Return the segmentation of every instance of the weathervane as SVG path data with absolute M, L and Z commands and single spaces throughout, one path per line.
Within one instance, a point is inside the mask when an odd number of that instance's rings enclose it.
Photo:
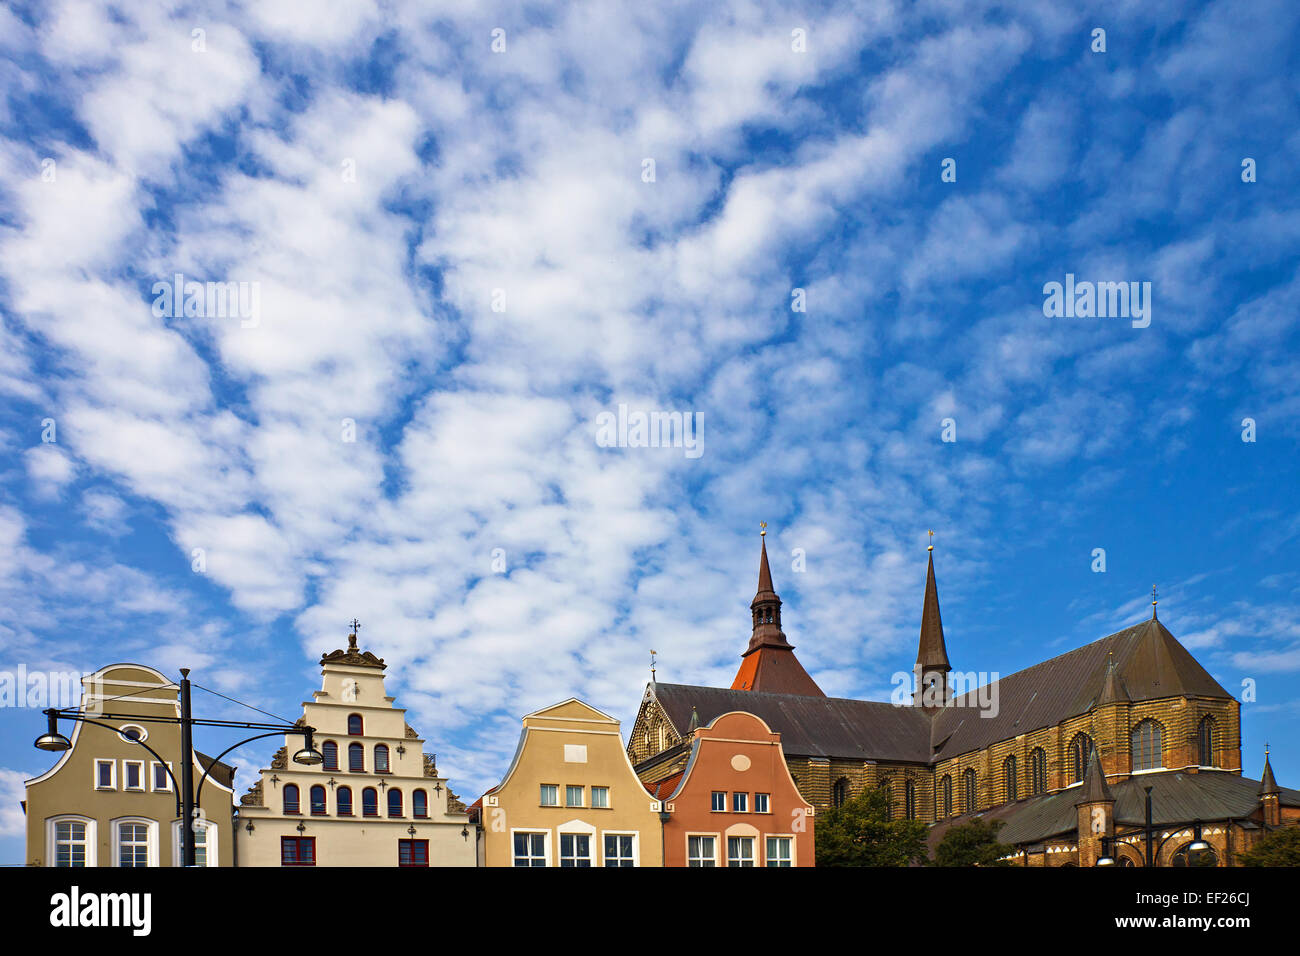
M 933 530 L 928 530 L 927 533 L 929 537 L 929 544 L 927 550 L 933 552 L 933 542 L 932 544 L 934 534 Z
M 1157 597 L 1157 587 L 1154 583 L 1152 586 L 1152 616 L 1154 620 L 1156 617 L 1156 607 L 1158 602 Z
M 349 647 L 352 651 L 357 649 L 357 635 L 360 625 L 358 620 L 354 618 L 351 623 L 352 631 L 349 636 Z
M 760 536 L 764 538 L 766 534 L 767 522 L 760 522 Z
M 657 651 L 651 648 L 651 663 L 652 683 L 655 682 L 656 672 L 656 659 Z

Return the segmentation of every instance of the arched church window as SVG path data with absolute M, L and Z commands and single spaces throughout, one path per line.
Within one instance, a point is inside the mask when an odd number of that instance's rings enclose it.
M 1162 726 L 1152 719 L 1144 719 L 1133 728 L 1131 736 L 1131 751 L 1134 770 L 1147 770 L 1162 767 Z
M 916 818 L 915 782 L 910 779 L 905 782 L 905 819 L 912 820 Z
M 1198 762 L 1200 766 L 1210 767 L 1214 765 L 1213 742 L 1213 733 L 1215 722 L 1213 716 L 1204 716 L 1198 724 L 1197 738 L 1198 742 Z
M 964 773 L 964 793 L 965 803 L 962 811 L 968 813 L 975 812 L 978 808 L 978 797 L 977 776 L 974 768 L 968 768 Z
M 832 789 L 832 807 L 842 807 L 848 801 L 849 783 L 848 778 L 842 777 L 834 782 Z
M 946 775 L 942 778 L 941 785 L 941 798 L 942 814 L 944 817 L 951 816 L 953 811 L 953 794 L 952 779 L 950 775 Z
M 1030 755 L 1030 785 L 1031 795 L 1040 795 L 1046 792 L 1046 757 L 1044 749 L 1040 747 L 1033 749 Z
M 1072 782 L 1078 783 L 1083 781 L 1093 748 L 1093 742 L 1087 734 L 1080 732 L 1073 737 L 1070 746 L 1072 777 Z
M 1003 765 L 1005 798 L 1006 802 L 1015 802 L 1018 798 L 1018 786 L 1017 763 L 1015 755 L 1011 755 L 1006 758 Z

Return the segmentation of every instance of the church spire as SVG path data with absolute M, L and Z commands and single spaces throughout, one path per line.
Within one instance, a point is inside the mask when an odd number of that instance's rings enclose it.
M 781 629 L 781 600 L 774 589 L 766 546 L 766 523 L 761 523 L 761 550 L 757 590 L 751 605 L 751 637 L 731 689 L 825 697 L 823 692 L 795 657 L 794 650 Z
M 933 544 L 928 545 L 929 555 L 921 625 L 915 671 L 918 682 L 918 694 L 914 696 L 914 703 L 931 709 L 945 706 L 948 698 L 947 676 L 951 668 L 947 654 L 937 594 L 937 586 L 933 563 Z M 933 530 L 929 534 L 933 538 Z
M 766 523 L 762 522 L 760 534 L 762 543 L 757 591 L 751 604 L 752 624 L 752 634 L 746 655 L 764 646 L 791 648 L 781 628 L 781 600 L 774 590 L 766 547 Z
M 1261 795 L 1275 795 L 1280 794 L 1280 789 L 1277 784 L 1270 763 L 1268 747 L 1266 745 L 1266 757 L 1259 791 Z

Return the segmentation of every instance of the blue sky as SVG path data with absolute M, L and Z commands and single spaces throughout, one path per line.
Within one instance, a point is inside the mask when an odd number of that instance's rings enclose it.
M 316 661 L 360 618 L 363 644 L 389 661 L 389 685 L 460 794 L 472 800 L 504 771 L 523 713 L 575 694 L 631 724 L 655 648 L 663 681 L 729 682 L 748 636 L 760 521 L 766 521 L 787 634 L 828 694 L 882 698 L 914 657 L 930 528 L 950 654 L 956 669 L 1007 673 L 1142 620 L 1157 582 L 1162 620 L 1234 695 L 1254 680 L 1257 700 L 1243 704 L 1244 772 L 1257 777 L 1268 739 L 1280 783 L 1300 785 L 1300 755 L 1290 738 L 1300 716 L 1300 516 L 1295 499 L 1300 382 L 1296 327 L 1300 84 L 1291 68 L 1299 9 L 1288 3 L 1049 4 L 935 3 L 575 5 L 339 3 L 305 16 L 297 3 L 14 3 L 1 9 L 0 251 L 0 670 L 90 670 L 121 659 L 149 663 L 291 719 L 318 682 Z M 0 863 L 22 861 L 21 781 L 47 768 L 35 710 L 0 709 Z M 1078 279 L 1151 283 L 1151 321 L 1044 316 L 1044 284 Z M 596 417 L 619 406 L 698 415 L 703 451 L 598 445 Z M 155 315 L 155 284 L 175 276 L 257 288 L 257 315 Z M 233 760 L 246 771 L 266 763 L 273 747 L 250 745 Z M 201 694 L 205 714 L 234 717 L 234 706 Z

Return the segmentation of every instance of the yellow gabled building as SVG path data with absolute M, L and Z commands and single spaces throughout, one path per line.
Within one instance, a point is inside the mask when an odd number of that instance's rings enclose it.
M 497 867 L 520 866 L 663 866 L 663 837 L 659 803 L 644 789 L 627 756 L 617 720 L 573 698 L 522 717 L 523 728 L 517 750 L 503 781 L 483 796 L 473 809 L 481 814 L 480 865 Z

